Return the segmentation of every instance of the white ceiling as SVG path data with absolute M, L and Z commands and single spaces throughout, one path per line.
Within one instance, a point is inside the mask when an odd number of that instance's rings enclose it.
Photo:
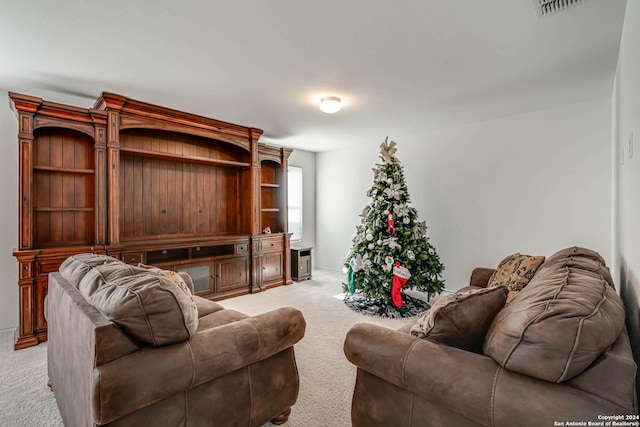
M 587 0 L 567 10 L 538 19 L 533 0 L 468 0 L 448 1 L 328 0 L 317 2 L 294 0 L 182 0 L 2 0 L 0 4 L 0 88 L 87 107 L 105 90 L 135 99 L 265 130 L 262 141 L 314 151 L 381 141 L 388 135 L 394 139 L 415 138 L 425 131 L 480 121 L 555 106 L 611 96 L 626 0 Z M 342 111 L 333 115 L 322 114 L 316 104 L 322 95 L 337 95 L 345 99 Z

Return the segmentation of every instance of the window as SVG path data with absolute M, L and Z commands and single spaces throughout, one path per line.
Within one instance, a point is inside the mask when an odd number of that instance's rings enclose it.
M 303 186 L 302 167 L 288 166 L 288 231 L 292 233 L 291 240 L 299 241 L 302 240 L 302 229 Z

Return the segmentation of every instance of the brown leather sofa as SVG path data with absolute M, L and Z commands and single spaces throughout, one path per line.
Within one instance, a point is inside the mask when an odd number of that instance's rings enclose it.
M 252 317 L 227 309 L 214 302 L 191 295 L 192 285 L 189 276 L 129 266 L 107 256 L 82 254 L 68 258 L 57 272 L 50 274 L 46 311 L 49 329 L 48 346 L 48 374 L 65 426 L 259 426 L 267 422 L 284 423 L 297 399 L 299 382 L 293 347 L 304 335 L 305 321 L 300 310 L 283 308 Z
M 346 335 L 344 351 L 349 361 L 358 367 L 352 403 L 352 426 L 520 426 L 588 425 L 588 421 L 605 423 L 609 421 L 625 422 L 624 414 L 638 414 L 635 380 L 636 369 L 624 323 L 624 309 L 602 258 L 596 253 L 583 248 L 569 248 L 553 255 L 542 264 L 526 287 L 510 302 L 501 307 L 491 322 L 478 352 L 443 344 L 436 339 L 422 339 L 409 333 L 410 326 L 394 330 L 370 324 L 356 324 Z M 465 292 L 485 287 L 493 269 L 475 269 Z M 460 308 L 458 317 L 480 314 L 484 307 Z M 448 326 L 455 324 L 456 319 L 448 318 Z M 506 289 L 501 296 L 504 305 Z

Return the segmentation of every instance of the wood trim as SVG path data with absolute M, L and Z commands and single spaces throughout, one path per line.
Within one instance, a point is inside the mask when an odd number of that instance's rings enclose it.
M 27 249 L 32 247 L 32 229 L 31 225 L 32 215 L 31 209 L 32 203 L 32 189 L 33 173 L 32 169 L 33 157 L 33 139 L 22 139 L 20 142 L 19 184 L 19 192 L 21 196 L 19 207 L 20 226 L 19 245 L 19 249 Z
M 95 215 L 95 241 L 96 245 L 105 245 L 107 242 L 107 217 L 102 213 L 107 212 L 107 187 L 103 184 L 107 182 L 107 175 L 106 167 L 107 159 L 107 152 L 103 145 L 101 144 L 100 148 L 97 148 L 95 154 L 95 198 L 94 202 L 97 215 Z
M 82 169 L 68 168 L 48 166 L 39 166 L 35 165 L 37 166 L 33 166 L 33 170 L 38 170 L 55 172 L 66 173 L 89 174 L 94 174 L 96 170 L 92 169 Z
M 118 110 L 122 118 L 121 129 L 136 128 L 147 128 L 171 130 L 203 136 L 241 146 L 248 151 L 252 151 L 251 143 L 258 140 L 264 131 L 256 128 L 251 128 L 164 107 L 131 99 L 123 96 L 107 92 L 103 92 L 94 105 L 94 109 Z
M 176 160 L 194 163 L 200 163 L 221 166 L 238 167 L 245 168 L 250 166 L 250 164 L 245 162 L 229 161 L 228 160 L 216 159 L 206 157 L 194 156 L 179 154 L 152 151 L 140 149 L 120 147 L 120 151 L 146 157 L 158 158 L 161 159 Z
M 118 244 L 120 240 L 119 225 L 119 156 L 120 158 L 119 149 L 110 147 L 107 150 L 108 163 L 107 166 L 107 177 L 108 199 L 107 203 L 108 209 L 108 230 L 109 242 L 112 244 Z

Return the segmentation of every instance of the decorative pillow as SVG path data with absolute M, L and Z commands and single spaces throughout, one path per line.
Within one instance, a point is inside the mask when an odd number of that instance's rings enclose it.
M 103 283 L 99 287 L 95 288 L 93 293 L 86 298 L 88 302 L 135 339 L 156 346 L 174 343 L 189 339 L 196 331 L 198 324 L 197 310 L 194 303 L 178 285 L 162 275 L 147 272 L 140 274 L 115 278 Z
M 523 289 L 533 277 L 536 271 L 545 260 L 545 256 L 538 256 L 522 255 L 518 252 L 503 259 L 489 279 L 487 287 L 507 286 L 509 290 L 517 292 Z
M 563 382 L 579 374 L 596 360 L 618 337 L 624 326 L 625 312 L 622 300 L 611 284 L 608 268 L 594 257 L 592 251 L 582 250 L 565 250 L 551 257 L 528 284 L 513 301 L 497 314 L 486 337 L 484 345 L 484 353 L 492 358 L 505 369 L 551 382 Z
M 440 298 L 433 307 L 422 315 L 411 329 L 410 334 L 439 343 L 477 353 L 481 352 L 485 336 L 496 314 L 504 307 L 507 295 L 507 288 L 503 286 L 498 287 L 471 289 Z
M 162 270 L 161 274 L 176 284 L 188 297 L 194 310 L 196 310 L 197 314 L 197 307 L 195 302 L 190 288 L 186 282 L 180 274 L 170 270 Z

